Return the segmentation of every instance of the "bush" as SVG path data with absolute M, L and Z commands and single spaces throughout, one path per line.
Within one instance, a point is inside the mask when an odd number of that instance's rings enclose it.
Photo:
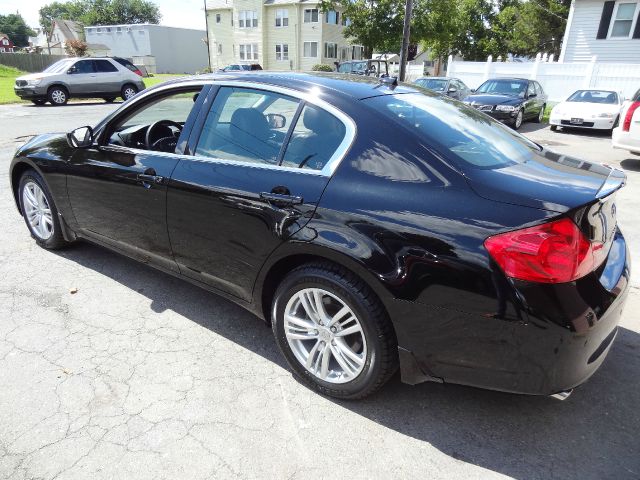
M 334 70 L 335 69 L 331 66 L 326 64 L 317 64 L 312 67 L 312 71 L 329 72 L 333 72 Z

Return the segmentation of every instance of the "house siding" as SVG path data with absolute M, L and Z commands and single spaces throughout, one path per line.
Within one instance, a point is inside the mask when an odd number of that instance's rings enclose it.
M 640 39 L 620 39 L 616 38 L 596 39 L 604 4 L 604 0 L 573 0 L 570 20 L 563 44 L 560 60 L 566 63 L 573 62 L 588 62 L 596 55 L 598 62 L 627 63 L 640 63 Z M 639 14 L 640 5 L 636 11 L 636 18 Z

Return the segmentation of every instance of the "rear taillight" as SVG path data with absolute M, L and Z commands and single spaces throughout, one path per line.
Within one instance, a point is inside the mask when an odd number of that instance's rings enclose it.
M 140 76 L 142 77 L 143 75 L 142 71 L 138 69 L 137 69 L 133 71 L 135 72 L 133 73 L 135 73 Z
M 635 101 L 637 102 L 632 102 L 626 112 L 622 127 L 622 131 L 628 132 L 630 129 L 631 122 L 635 111 L 636 111 L 636 109 L 640 108 L 640 101 Z
M 606 254 L 603 243 L 590 243 L 572 220 L 567 218 L 519 230 L 493 236 L 486 239 L 484 244 L 491 256 L 509 278 L 544 283 L 563 283 L 576 280 L 590 273 L 604 261 Z

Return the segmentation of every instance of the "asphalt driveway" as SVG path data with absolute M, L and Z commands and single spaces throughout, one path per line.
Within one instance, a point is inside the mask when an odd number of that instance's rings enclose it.
M 449 385 L 427 384 L 409 387 L 395 378 L 378 394 L 362 402 L 342 402 L 320 397 L 297 382 L 281 359 L 268 327 L 244 310 L 194 286 L 87 243 L 54 254 L 36 247 L 15 209 L 9 188 L 8 165 L 18 138 L 37 133 L 66 130 L 94 122 L 116 107 L 98 102 L 64 107 L 0 106 L 0 479 L 151 479 L 260 478 L 404 478 L 631 479 L 640 479 L 640 289 L 637 275 L 616 342 L 603 367 L 567 401 L 511 395 Z M 612 149 L 606 136 L 556 133 L 529 123 L 522 130 L 533 139 L 559 151 L 622 167 L 629 175 L 629 184 L 618 196 L 619 218 L 637 261 L 640 256 L 640 158 Z

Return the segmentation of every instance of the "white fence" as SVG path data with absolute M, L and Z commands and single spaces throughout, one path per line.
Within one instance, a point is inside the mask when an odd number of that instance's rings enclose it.
M 589 63 L 549 63 L 542 61 L 539 56 L 535 62 L 524 63 L 508 62 L 493 62 L 490 56 L 486 62 L 453 61 L 450 56 L 446 75 L 459 78 L 471 88 L 477 88 L 482 82 L 490 77 L 519 77 L 537 80 L 543 87 L 551 102 L 559 102 L 564 100 L 572 93 L 578 89 L 585 88 L 605 88 L 621 92 L 625 98 L 630 98 L 640 87 L 640 64 L 597 63 L 595 56 Z
M 405 82 L 412 82 L 417 79 L 424 76 L 424 67 L 422 64 L 416 65 L 408 63 L 405 74 Z M 389 73 L 391 76 L 395 76 L 399 75 L 399 64 L 389 64 Z

